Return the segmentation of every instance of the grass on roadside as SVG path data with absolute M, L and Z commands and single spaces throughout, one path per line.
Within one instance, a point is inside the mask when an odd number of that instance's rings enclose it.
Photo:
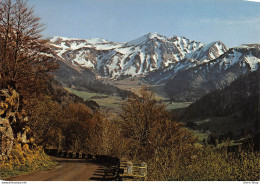
M 22 148 L 21 147 L 16 145 L 14 149 L 12 151 L 11 155 L 9 159 L 2 158 L 0 161 L 0 178 L 1 180 L 16 176 L 25 174 L 41 170 L 45 170 L 49 168 L 54 167 L 58 163 L 51 160 L 48 155 L 45 154 L 43 150 L 39 147 L 35 148 L 31 150 Z

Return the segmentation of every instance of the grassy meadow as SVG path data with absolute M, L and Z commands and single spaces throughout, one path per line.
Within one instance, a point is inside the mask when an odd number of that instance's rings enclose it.
M 120 108 L 121 102 L 121 98 L 119 97 L 108 95 L 107 95 L 96 93 L 89 92 L 76 90 L 71 88 L 67 88 L 65 89 L 72 93 L 73 93 L 78 96 L 86 100 L 93 100 L 99 104 L 100 106 L 105 107 L 111 109 L 116 109 Z

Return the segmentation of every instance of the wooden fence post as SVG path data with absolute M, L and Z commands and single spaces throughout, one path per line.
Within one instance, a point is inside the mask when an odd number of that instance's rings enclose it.
M 145 180 L 147 173 L 147 164 L 144 162 L 142 162 L 141 165 L 141 171 L 140 171 L 142 176 L 144 176 L 144 180 Z
M 130 174 L 131 175 L 133 171 L 133 163 L 129 161 L 127 163 L 127 174 Z

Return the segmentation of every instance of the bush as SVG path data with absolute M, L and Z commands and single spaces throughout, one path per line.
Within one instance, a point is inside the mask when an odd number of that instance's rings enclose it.
M 148 175 L 148 180 L 159 180 L 163 181 L 167 180 L 184 181 L 258 181 L 260 168 L 259 169 L 260 155 L 258 152 L 246 152 L 242 151 L 238 153 L 228 153 L 224 150 L 217 151 L 213 149 L 208 147 L 197 152 L 197 154 L 192 156 L 190 160 L 186 163 L 184 157 L 186 156 L 177 155 L 175 149 L 170 149 L 166 151 L 161 153 L 160 160 L 150 159 L 148 163 L 149 168 Z M 166 156 L 168 152 L 171 152 L 171 156 Z
M 16 145 L 12 151 L 11 155 L 8 160 L 4 158 L 0 160 L 0 177 L 1 179 L 5 179 L 14 176 L 24 174 L 26 173 L 44 169 L 55 166 L 57 163 L 53 162 L 43 151 L 41 147 L 37 147 L 31 150 L 30 150 L 23 148 L 18 144 L 19 145 Z
M 182 128 L 183 124 L 174 122 L 170 114 L 166 109 L 164 104 L 156 100 L 153 93 L 146 90 L 146 88 L 142 88 L 140 92 L 140 97 L 134 96 L 136 97 L 129 98 L 127 102 L 123 105 L 123 109 L 121 114 L 122 136 L 127 140 L 128 144 L 128 158 L 138 158 L 145 161 L 159 154 L 167 148 L 175 148 L 179 154 L 190 154 L 190 151 L 193 152 L 193 145 L 196 141 L 191 132 L 186 129 Z
M 182 123 L 173 122 L 171 117 L 164 105 L 156 100 L 152 93 L 143 88 L 140 92 L 140 97 L 135 97 L 129 98 L 127 102 L 123 105 L 123 109 L 121 115 L 121 131 L 122 137 L 127 143 L 125 150 L 125 157 L 136 162 L 145 161 L 148 165 L 148 180 L 157 181 L 164 181 L 171 180 L 184 181 L 219 180 L 223 181 L 230 180 L 247 180 L 245 181 L 259 180 L 259 168 L 260 156 L 259 152 L 250 152 L 242 151 L 237 153 L 231 152 L 227 153 L 227 148 L 218 151 L 214 146 L 202 147 L 197 140 L 189 130 L 184 128 Z

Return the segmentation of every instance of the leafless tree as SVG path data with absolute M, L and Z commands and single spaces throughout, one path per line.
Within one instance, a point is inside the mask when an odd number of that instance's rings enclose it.
M 42 35 L 40 34 L 44 28 L 40 22 L 40 18 L 34 15 L 33 7 L 29 7 L 25 1 L 21 0 L 2 0 L 0 3 L 0 84 L 2 88 L 10 87 L 18 91 L 23 96 L 29 95 L 41 91 L 45 80 L 51 70 L 56 69 L 56 64 L 53 59 L 50 59 L 51 55 L 51 52 L 47 44 L 46 40 L 42 39 Z

